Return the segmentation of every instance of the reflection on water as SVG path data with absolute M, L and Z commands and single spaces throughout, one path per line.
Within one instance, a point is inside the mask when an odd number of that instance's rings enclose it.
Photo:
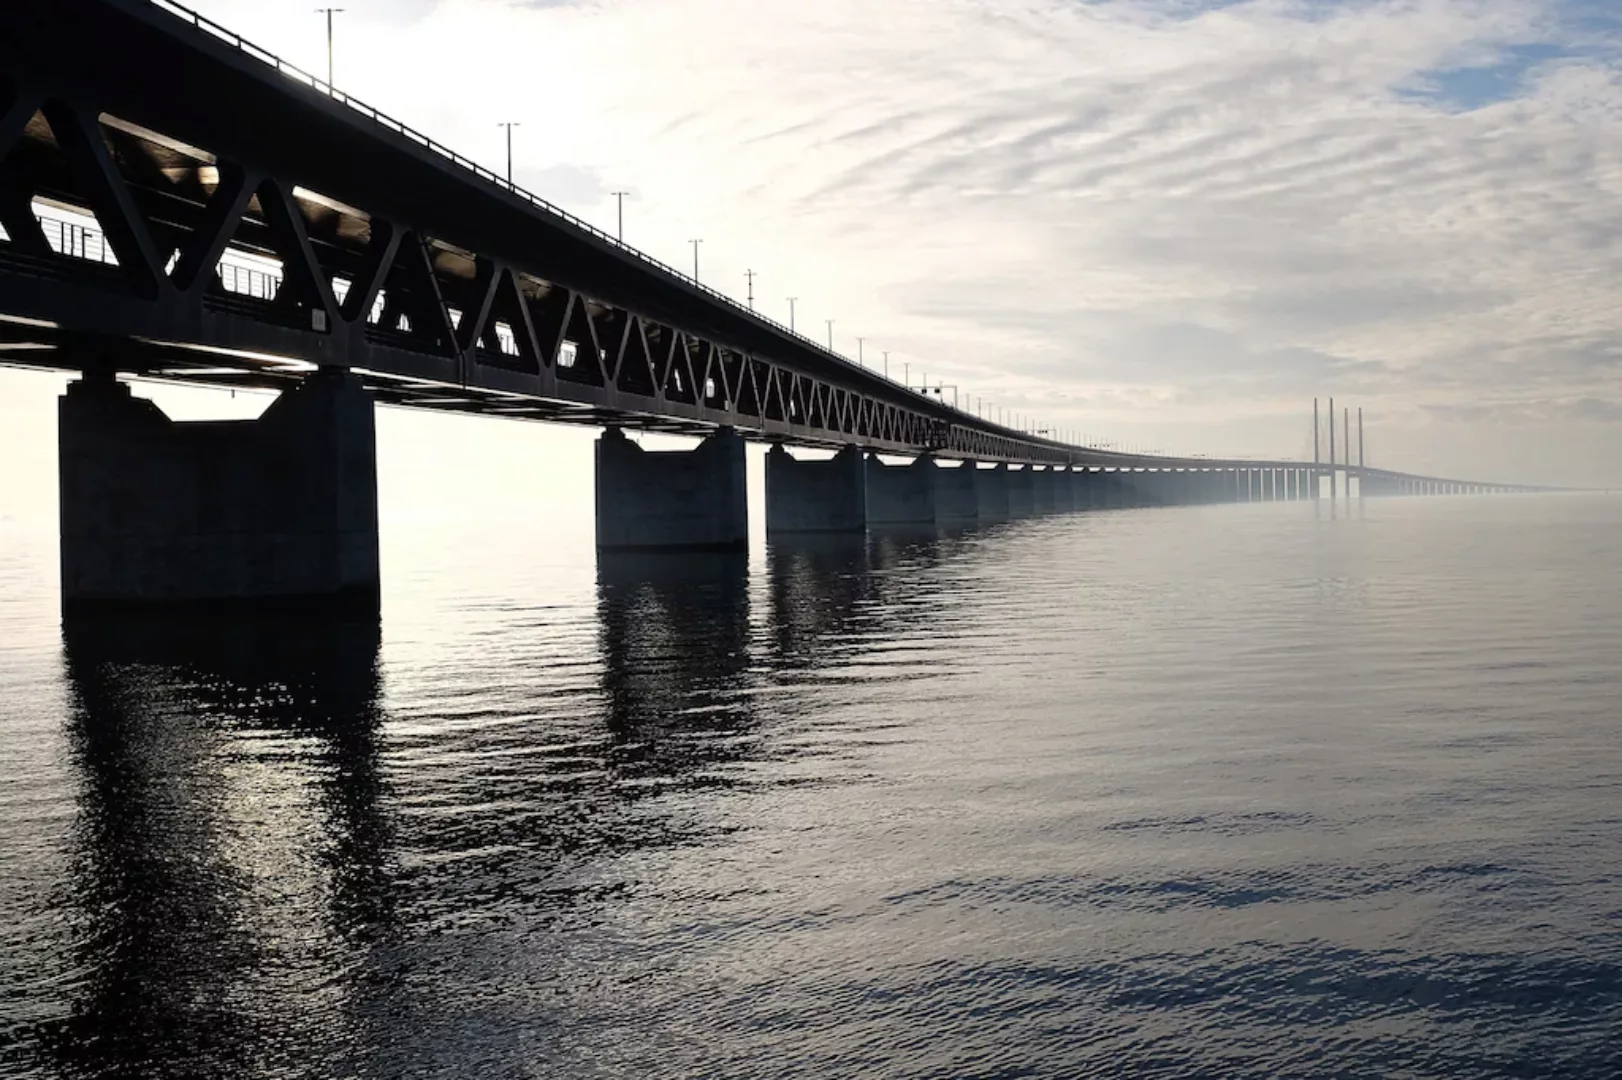
M 530 537 L 477 538 L 501 578 L 394 562 L 384 626 L 255 620 L 74 622 L 62 630 L 38 612 L 0 613 L 0 635 L 25 643 L 0 677 L 11 711 L 0 733 L 0 1070 L 33 1077 L 559 1076 L 1612 1075 L 1622 1068 L 1622 836 L 1615 808 L 1622 584 L 1592 570 L 1622 554 L 1622 519 L 1609 504 L 1397 501 L 1349 517 L 1301 504 L 1121 511 L 953 530 L 775 541 L 754 556 L 620 555 L 533 567 Z M 0 585 L 49 570 L 0 553 Z
M 305 883 L 320 888 L 318 919 L 333 940 L 369 936 L 389 924 L 388 831 L 382 817 L 376 733 L 378 720 L 377 625 L 226 619 L 105 619 L 69 621 L 63 631 L 65 667 L 73 704 L 68 722 L 79 787 L 75 854 L 65 897 L 82 923 L 73 963 L 80 975 L 67 1016 L 36 1033 L 65 1072 L 97 1075 L 132 1065 L 158 1067 L 181 1054 L 222 1073 L 245 1071 L 252 1048 L 287 1036 L 267 1028 L 267 1009 L 233 1007 L 277 961 L 275 891 Z M 293 766 L 286 754 L 307 760 L 315 786 L 309 801 L 310 876 L 293 873 L 287 882 L 264 881 L 262 875 L 276 872 L 274 837 L 257 834 L 256 826 L 270 824 L 242 804 L 257 798 L 252 774 Z M 254 743 L 274 739 L 285 749 L 259 754 Z M 285 1018 L 298 1026 L 298 1009 Z
M 657 781 L 708 769 L 748 754 L 751 740 L 750 657 L 750 616 L 747 554 L 741 553 L 600 553 L 598 557 L 598 610 L 607 728 L 620 748 L 618 775 L 621 780 Z

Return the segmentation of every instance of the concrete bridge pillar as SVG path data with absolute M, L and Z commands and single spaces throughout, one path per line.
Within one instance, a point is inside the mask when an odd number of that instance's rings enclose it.
M 1008 514 L 1010 519 L 1030 516 L 1035 512 L 1034 471 L 1031 466 L 1027 465 L 1019 469 L 1007 468 Z
M 862 450 L 854 445 L 846 445 L 832 459 L 816 461 L 797 460 L 779 443 L 766 454 L 766 526 L 768 534 L 798 532 L 836 533 L 865 531 L 867 523 L 868 474 Z
M 1115 468 L 1103 470 L 1100 475 L 1102 482 L 1101 494 L 1103 507 L 1109 509 L 1120 509 L 1132 505 L 1133 497 L 1129 474 L 1125 469 Z
M 1177 502 L 1182 505 L 1195 505 L 1202 501 L 1202 495 L 1199 489 L 1199 475 L 1196 470 L 1186 468 L 1176 473 L 1178 495 Z
M 1077 509 L 1075 474 L 1067 465 L 1053 468 L 1053 492 L 1055 513 L 1072 513 Z
M 1205 492 L 1201 485 L 1204 483 L 1204 478 L 1199 469 L 1184 469 L 1178 475 L 1182 494 L 1178 501 L 1186 506 L 1196 506 L 1205 501 Z
M 1032 513 L 1036 515 L 1044 515 L 1052 511 L 1052 503 L 1050 483 L 1050 473 L 1047 468 L 1032 466 L 1027 469 L 1030 475 L 1031 507 Z
M 990 469 L 976 468 L 974 479 L 977 499 L 979 521 L 1000 521 L 1009 518 L 1009 471 L 1006 463 L 1001 463 Z
M 380 585 L 373 402 L 355 375 L 325 368 L 276 399 L 257 421 L 178 422 L 107 375 L 71 383 L 59 403 L 59 460 L 62 604 L 65 613 L 154 606 L 250 606 L 254 609 L 320 609 L 377 617 Z
M 1102 506 L 1102 472 L 1092 467 L 1084 466 L 1076 471 L 1075 476 L 1077 507 L 1081 509 L 1096 509 Z
M 1161 470 L 1147 468 L 1133 474 L 1139 498 L 1139 505 L 1148 506 L 1164 505 L 1166 501 L 1166 492 L 1165 488 L 1166 474 Z
M 980 501 L 978 479 L 980 471 L 973 461 L 966 461 L 955 467 L 934 466 L 936 521 L 944 523 L 974 522 L 980 520 Z
M 743 440 L 733 428 L 720 428 L 689 451 L 646 451 L 615 428 L 609 428 L 596 444 L 596 546 L 603 550 L 747 550 L 748 537 L 746 470 Z
M 1117 469 L 1111 476 L 1111 497 L 1110 504 L 1112 508 L 1130 508 L 1142 505 L 1142 497 L 1138 483 L 1138 474 L 1133 469 Z
M 1132 486 L 1130 471 L 1119 468 L 1105 472 L 1105 507 L 1113 509 L 1125 508 L 1135 505 L 1136 496 Z
M 875 455 L 867 456 L 867 519 L 870 524 L 934 524 L 937 513 L 937 474 L 939 470 L 933 458 L 926 454 L 905 465 L 886 465 Z
M 1141 507 L 1155 505 L 1157 501 L 1153 494 L 1154 474 L 1148 470 L 1133 468 L 1124 473 L 1126 485 L 1126 505 L 1130 507 Z

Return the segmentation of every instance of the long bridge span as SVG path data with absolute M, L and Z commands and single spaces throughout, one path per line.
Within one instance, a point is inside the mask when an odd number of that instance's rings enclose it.
M 770 532 L 860 530 L 872 524 L 973 520 L 1091 507 L 1319 496 L 1323 480 L 1367 495 L 1529 491 L 1334 463 L 1169 457 L 1083 447 L 991 422 L 842 357 L 580 221 L 187 9 L 156 0 L 12 0 L 0 14 L 0 363 L 80 372 L 60 406 L 63 595 L 65 607 L 161 601 L 349 602 L 375 611 L 378 582 L 373 402 L 607 428 L 597 448 L 598 544 L 603 547 L 736 547 L 746 538 L 743 439 L 767 441 L 767 527 Z M 126 376 L 283 391 L 261 420 L 249 423 L 176 424 L 129 392 Z M 704 437 L 695 451 L 647 453 L 623 436 L 624 428 Z M 783 445 L 837 450 L 831 461 L 796 460 Z M 913 465 L 886 465 L 879 455 L 915 458 Z

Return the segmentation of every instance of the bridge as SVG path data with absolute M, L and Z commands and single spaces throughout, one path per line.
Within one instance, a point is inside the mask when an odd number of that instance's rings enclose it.
M 599 548 L 735 548 L 747 542 L 744 441 L 767 441 L 767 532 L 862 530 L 874 525 L 988 520 L 1086 508 L 1321 497 L 1321 488 L 1363 494 L 1497 493 L 1532 489 L 1417 476 L 1351 463 L 1190 458 L 1124 453 L 1073 444 L 990 421 L 848 360 L 605 234 L 189 10 L 163 0 L 13 0 L 0 15 L 0 363 L 79 372 L 59 404 L 63 599 L 65 609 L 157 602 L 333 603 L 376 612 L 378 585 L 374 404 L 603 427 L 595 461 Z M 179 424 L 129 392 L 129 376 L 281 392 L 259 421 Z M 701 437 L 694 451 L 643 451 L 625 429 Z M 795 458 L 786 446 L 836 451 L 827 461 Z

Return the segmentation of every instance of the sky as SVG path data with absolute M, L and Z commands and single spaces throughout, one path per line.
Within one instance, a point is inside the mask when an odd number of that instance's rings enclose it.
M 684 270 L 700 237 L 700 279 L 742 299 L 752 269 L 757 307 L 784 321 L 793 295 L 798 326 L 854 357 L 924 375 L 1011 412 L 1132 446 L 1175 452 L 1310 458 L 1314 396 L 1365 409 L 1371 464 L 1478 479 L 1622 487 L 1622 307 L 1615 303 L 1622 199 L 1622 19 L 1611 0 L 817 0 L 348 0 L 335 25 L 337 85 L 493 169 L 505 169 L 503 121 L 514 121 L 514 170 L 520 184 L 610 231 L 623 190 L 626 240 Z M 380 452 L 436 468 L 419 446 L 456 440 L 446 454 L 515 453 L 589 473 L 589 433 L 411 415 L 385 423 Z M 0 513 L 47 498 L 55 378 L 0 372 L 0 448 L 16 466 L 0 476 Z M 200 11 L 310 71 L 325 70 L 325 23 L 306 0 L 195 0 Z M 175 415 L 236 415 L 264 402 L 155 391 Z

